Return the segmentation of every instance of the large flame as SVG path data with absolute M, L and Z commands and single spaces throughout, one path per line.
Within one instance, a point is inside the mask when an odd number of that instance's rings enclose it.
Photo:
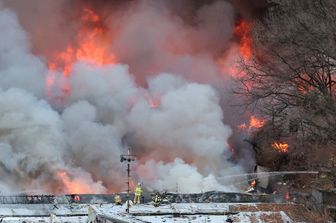
M 47 94 L 50 99 L 53 95 L 53 88 L 59 87 L 64 97 L 71 91 L 71 87 L 67 81 L 67 78 L 71 73 L 74 63 L 78 61 L 83 61 L 97 65 L 112 64 L 116 64 L 116 56 L 108 50 L 111 44 L 110 39 L 108 35 L 108 31 L 99 15 L 89 8 L 84 7 L 80 19 L 80 26 L 74 42 L 70 44 L 62 51 L 54 54 L 53 58 L 49 61 L 48 66 L 49 72 L 46 79 Z M 61 77 L 54 71 L 60 71 L 62 75 Z M 58 82 L 61 86 L 56 86 Z
M 237 41 L 237 44 L 232 44 L 230 50 L 220 57 L 217 61 L 222 73 L 225 75 L 229 74 L 232 77 L 236 78 L 245 75 L 245 72 L 237 66 L 238 59 L 234 57 L 234 59 L 230 58 L 234 55 L 246 61 L 250 60 L 252 56 L 252 43 L 250 35 L 252 24 L 244 20 L 240 20 L 234 28 L 234 35 Z
M 252 55 L 251 44 L 251 40 L 250 36 L 251 26 L 247 21 L 242 20 L 236 25 L 235 30 L 235 34 L 240 40 L 240 44 L 239 46 L 240 52 L 243 58 L 246 60 L 250 59 Z
M 69 75 L 72 69 L 72 65 L 77 61 L 84 61 L 96 64 L 96 65 L 111 64 L 116 63 L 115 55 L 108 50 L 110 45 L 110 40 L 107 34 L 108 30 L 104 25 L 102 19 L 92 10 L 88 8 L 84 8 L 82 14 L 80 18 L 80 27 L 74 44 L 70 45 L 63 51 L 56 54 L 53 59 L 48 65 L 50 70 L 61 70 L 65 75 Z
M 62 183 L 64 188 L 63 189 L 64 192 L 71 194 L 80 194 L 91 193 L 95 193 L 95 189 L 91 187 L 91 186 L 79 179 L 74 178 L 76 177 L 72 177 L 64 170 L 60 170 L 56 172 L 56 175 Z

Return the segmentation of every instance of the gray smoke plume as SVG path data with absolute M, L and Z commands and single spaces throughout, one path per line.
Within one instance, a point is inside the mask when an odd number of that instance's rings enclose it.
M 41 37 L 31 25 L 40 23 L 40 30 L 44 29 L 45 24 L 36 20 L 23 22 L 25 32 L 13 10 L 17 11 L 19 18 L 28 17 L 16 1 L 4 1 L 12 10 L 0 5 L 0 28 L 1 32 L 0 53 L 0 172 L 3 177 L 0 188 L 4 192 L 27 191 L 38 191 L 48 193 L 92 192 L 103 193 L 125 189 L 125 169 L 120 162 L 120 155 L 127 151 L 125 141 L 131 146 L 138 159 L 134 169 L 134 180 L 143 182 L 149 190 L 160 189 L 175 190 L 177 184 L 180 192 L 190 192 L 191 185 L 194 192 L 213 190 L 236 190 L 231 181 L 219 182 L 216 177 L 243 172 L 241 167 L 228 161 L 231 155 L 228 144 L 228 140 L 232 133 L 231 128 L 224 124 L 225 119 L 220 102 L 223 93 L 214 88 L 211 84 L 224 82 L 217 61 L 218 55 L 230 47 L 234 21 L 233 7 L 225 1 L 216 1 L 193 10 L 196 17 L 189 22 L 173 12 L 166 1 L 131 1 L 127 7 L 118 7 L 111 16 L 106 16 L 106 24 L 111 33 L 111 50 L 116 54 L 119 63 L 98 66 L 84 61 L 79 61 L 75 63 L 69 77 L 65 80 L 56 78 L 62 76 L 61 72 L 48 70 L 46 63 L 50 54 L 55 48 L 43 42 L 42 46 L 38 46 L 38 41 Z M 58 85 L 62 85 L 64 81 L 70 86 L 70 90 L 61 108 L 55 104 L 55 99 L 61 98 L 59 89 L 46 90 L 47 78 L 49 72 L 54 72 Z M 37 15 L 49 10 L 52 28 L 61 18 L 62 5 L 67 5 L 64 1 L 54 2 L 51 9 L 41 2 Z M 69 39 L 70 31 L 62 35 L 57 34 L 54 41 L 57 46 Z

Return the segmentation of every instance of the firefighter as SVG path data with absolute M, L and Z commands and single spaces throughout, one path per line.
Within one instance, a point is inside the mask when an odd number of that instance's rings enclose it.
M 141 203 L 141 199 L 143 191 L 141 187 L 141 185 L 142 184 L 138 183 L 135 189 L 134 194 L 135 195 L 134 198 L 134 204 L 139 204 Z
M 122 200 L 120 195 L 118 194 L 117 193 L 114 197 L 115 205 L 122 205 Z
M 161 204 L 162 200 L 162 198 L 160 194 L 161 193 L 156 192 L 152 197 L 153 206 L 156 207 L 157 207 Z

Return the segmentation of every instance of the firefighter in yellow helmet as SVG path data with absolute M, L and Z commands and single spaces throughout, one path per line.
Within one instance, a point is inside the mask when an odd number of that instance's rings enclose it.
M 122 205 L 122 200 L 120 195 L 118 194 L 117 193 L 114 197 L 115 205 Z
M 141 185 L 142 184 L 138 183 L 134 191 L 134 196 L 135 194 L 134 199 L 134 204 L 139 204 L 141 203 L 141 199 L 143 191 L 141 187 Z

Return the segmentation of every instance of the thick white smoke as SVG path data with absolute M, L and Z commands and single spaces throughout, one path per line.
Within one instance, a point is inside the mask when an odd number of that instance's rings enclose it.
M 202 174 L 198 171 L 197 167 L 193 165 L 187 164 L 180 158 L 176 158 L 173 162 L 165 163 L 161 161 L 160 162 L 156 162 L 152 160 L 148 160 L 145 164 L 138 167 L 138 171 L 147 173 L 142 177 L 145 181 L 145 185 L 150 189 L 156 190 L 161 189 L 168 191 L 174 191 L 188 193 L 194 193 L 217 190 L 226 191 L 230 191 L 237 190 L 234 186 L 228 185 L 224 186 L 219 183 L 218 182 L 213 174 L 210 174 L 206 176 Z
M 63 193 L 72 192 L 90 192 L 101 193 L 123 189 L 125 185 L 125 168 L 120 162 L 120 155 L 126 152 L 125 140 L 131 146 L 138 159 L 135 170 L 135 179 L 143 182 L 148 189 L 175 190 L 177 184 L 180 192 L 196 192 L 210 190 L 234 190 L 230 183 L 220 184 L 215 177 L 242 171 L 227 161 L 230 155 L 227 142 L 231 134 L 230 128 L 223 124 L 223 112 L 219 105 L 220 97 L 214 88 L 209 85 L 191 82 L 194 76 L 208 75 L 215 76 L 216 67 L 208 55 L 192 57 L 188 55 L 179 57 L 171 63 L 163 59 L 164 66 L 177 67 L 179 71 L 184 70 L 188 75 L 178 76 L 172 73 L 160 73 L 147 79 L 146 88 L 137 85 L 127 65 L 122 64 L 98 66 L 80 61 L 75 64 L 67 81 L 71 89 L 64 107 L 55 109 L 52 101 L 59 96 L 57 89 L 52 91 L 52 97 L 45 93 L 45 83 L 48 70 L 44 60 L 32 54 L 29 39 L 21 27 L 14 13 L 7 9 L 0 8 L 0 28 L 1 34 L 0 51 L 0 172 L 2 179 L 0 190 L 6 192 L 28 190 Z M 140 5 L 139 13 L 133 16 L 147 17 L 150 13 Z M 203 70 L 197 69 L 197 73 L 192 73 L 194 69 L 187 68 L 193 64 L 198 64 L 199 59 L 201 69 L 210 68 Z M 125 38 L 122 33 L 116 46 L 122 46 Z M 148 43 L 154 44 L 162 38 L 150 35 L 153 39 Z M 228 10 L 224 3 L 217 3 L 218 9 Z M 127 52 L 133 57 L 126 60 L 136 60 L 136 52 Z M 125 27 L 124 33 L 133 32 L 137 29 Z M 208 15 L 210 8 L 205 8 L 200 14 Z M 176 30 L 176 25 L 166 24 L 165 31 L 170 27 Z M 212 24 L 212 21 L 201 21 L 206 24 Z M 198 46 L 201 48 L 211 48 L 211 46 Z M 155 106 L 151 105 L 151 100 L 155 100 Z M 80 184 L 82 191 L 76 189 Z M 138 25 L 130 23 L 130 27 Z
M 145 100 L 139 102 L 135 104 L 129 115 L 129 121 L 131 128 L 135 133 L 135 136 L 143 147 L 149 149 L 155 153 L 161 153 L 165 151 L 173 157 L 181 151 L 181 155 L 187 159 L 195 156 L 200 158 L 206 163 L 210 161 L 217 163 L 222 159 L 218 156 L 228 149 L 227 140 L 230 135 L 231 131 L 229 127 L 223 125 L 222 121 L 223 117 L 221 109 L 219 105 L 219 99 L 213 88 L 207 85 L 183 82 L 175 77 L 161 74 L 156 77 L 149 82 L 149 92 L 159 92 L 161 99 L 161 106 L 157 109 L 150 108 Z M 144 132 L 143 126 L 148 126 Z M 162 90 L 157 89 L 159 86 Z
M 4 89 L 8 89 L 12 87 L 17 87 L 31 92 L 36 95 L 41 96 L 44 94 L 44 80 L 42 75 L 46 75 L 47 69 L 41 60 L 31 54 L 31 47 L 28 39 L 25 33 L 20 26 L 15 15 L 12 11 L 6 9 L 2 9 L 0 15 L 0 28 L 1 32 L 0 51 L 0 63 L 1 87 Z
M 1 169 L 3 178 L 2 182 L 5 182 L 8 187 L 15 191 L 27 190 L 52 192 L 53 191 L 63 191 L 64 189 L 54 187 L 53 183 L 58 181 L 57 171 L 64 170 L 83 181 L 87 185 L 94 191 L 104 192 L 104 187 L 98 182 L 93 182 L 91 175 L 77 167 L 75 167 L 64 159 L 69 146 L 66 143 L 66 132 L 63 131 L 64 123 L 59 114 L 51 108 L 46 101 L 38 99 L 29 92 L 19 89 L 12 88 L 0 93 L 0 118 L 1 134 L 0 139 Z

